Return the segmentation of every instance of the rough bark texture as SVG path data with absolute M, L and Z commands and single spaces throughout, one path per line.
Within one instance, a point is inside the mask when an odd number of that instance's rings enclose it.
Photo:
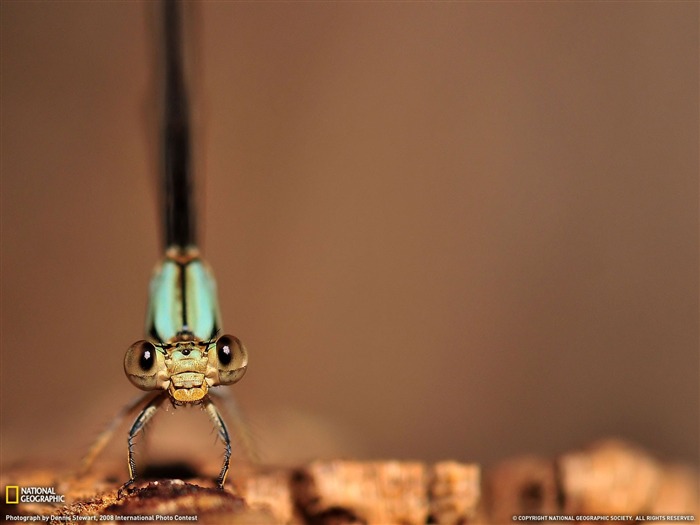
M 186 477 L 187 470 L 180 466 L 172 472 L 155 470 L 133 489 L 118 497 L 117 466 L 102 464 L 102 470 L 79 478 L 57 474 L 60 470 L 25 466 L 5 470 L 2 475 L 2 486 L 47 486 L 66 496 L 66 505 L 38 503 L 3 504 L 2 515 L 48 516 L 48 523 L 65 523 L 79 516 L 100 516 L 100 522 L 124 523 L 129 516 L 196 516 L 199 524 L 234 523 L 310 525 L 361 524 L 497 524 L 521 521 L 518 516 L 554 516 L 573 517 L 575 523 L 580 515 L 610 516 L 609 523 L 617 516 L 628 516 L 627 523 L 647 523 L 646 516 L 693 515 L 698 519 L 698 473 L 687 467 L 663 464 L 641 449 L 620 441 L 608 440 L 557 458 L 523 457 L 506 461 L 483 472 L 478 465 L 449 461 L 432 464 L 391 461 L 317 461 L 297 468 L 239 467 L 223 491 L 216 489 L 212 481 L 195 477 L 185 481 L 171 478 Z M 667 523 L 657 518 L 653 523 Z

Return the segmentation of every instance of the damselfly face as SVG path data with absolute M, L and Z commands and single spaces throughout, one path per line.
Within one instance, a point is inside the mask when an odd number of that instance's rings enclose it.
M 156 344 L 143 340 L 135 342 L 126 352 L 124 363 L 124 370 L 131 383 L 143 390 L 167 390 L 172 400 L 177 403 L 194 403 L 202 400 L 207 394 L 209 387 L 232 384 L 242 379 L 247 367 L 247 350 L 235 336 L 223 335 L 214 341 L 200 341 L 182 333 L 175 341 L 162 344 Z

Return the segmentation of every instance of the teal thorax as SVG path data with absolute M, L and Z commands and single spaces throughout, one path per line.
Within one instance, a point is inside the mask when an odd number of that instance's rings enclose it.
M 192 334 L 198 340 L 209 340 L 215 338 L 220 328 L 220 321 L 215 279 L 208 266 L 201 258 L 199 252 L 195 247 L 186 249 L 175 247 L 167 250 L 165 257 L 156 268 L 150 284 L 150 294 L 146 326 L 146 332 L 156 342 L 165 343 L 173 341 L 183 332 Z

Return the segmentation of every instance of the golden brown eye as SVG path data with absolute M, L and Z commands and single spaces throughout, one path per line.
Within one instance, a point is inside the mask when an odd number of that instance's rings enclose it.
M 151 370 L 155 364 L 155 346 L 148 342 L 143 342 L 145 343 L 140 346 L 139 351 L 140 355 L 139 360 L 139 365 L 144 372 L 147 372 Z
M 162 388 L 162 381 L 159 381 L 158 372 L 164 368 L 164 361 L 162 356 L 157 350 L 153 344 L 144 340 L 136 342 L 127 350 L 124 361 L 124 370 L 129 380 L 137 387 L 146 390 L 150 390 Z
M 230 336 L 225 335 L 219 338 L 216 343 L 217 355 L 220 365 L 227 367 L 231 362 L 233 358 L 235 346 L 236 344 L 240 345 L 240 341 L 236 340 Z
M 216 352 L 209 351 L 209 370 L 208 375 L 212 381 L 211 386 L 225 384 L 233 384 L 242 378 L 245 373 L 247 366 L 247 351 L 239 339 L 231 335 L 223 335 L 216 340 Z

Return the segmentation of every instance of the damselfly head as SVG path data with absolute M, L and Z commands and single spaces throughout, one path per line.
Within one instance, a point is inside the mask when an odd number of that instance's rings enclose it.
M 248 360 L 248 356 L 247 351 L 239 339 L 231 335 L 222 335 L 215 341 L 215 348 L 209 348 L 208 357 L 207 382 L 212 386 L 233 384 L 240 380 L 246 372 Z
M 162 352 L 158 351 L 155 345 L 148 341 L 140 340 L 135 343 L 127 350 L 124 361 L 124 370 L 129 380 L 137 387 L 143 390 L 154 390 L 167 388 L 168 379 L 164 356 Z
M 201 401 L 207 395 L 209 387 L 233 384 L 240 380 L 246 372 L 248 359 L 246 349 L 237 337 L 230 335 L 223 335 L 214 340 L 205 341 L 189 340 L 175 340 L 165 343 L 155 344 L 145 340 L 137 341 L 127 350 L 124 361 L 124 370 L 129 380 L 137 387 L 143 390 L 167 390 L 174 403 L 195 403 Z

